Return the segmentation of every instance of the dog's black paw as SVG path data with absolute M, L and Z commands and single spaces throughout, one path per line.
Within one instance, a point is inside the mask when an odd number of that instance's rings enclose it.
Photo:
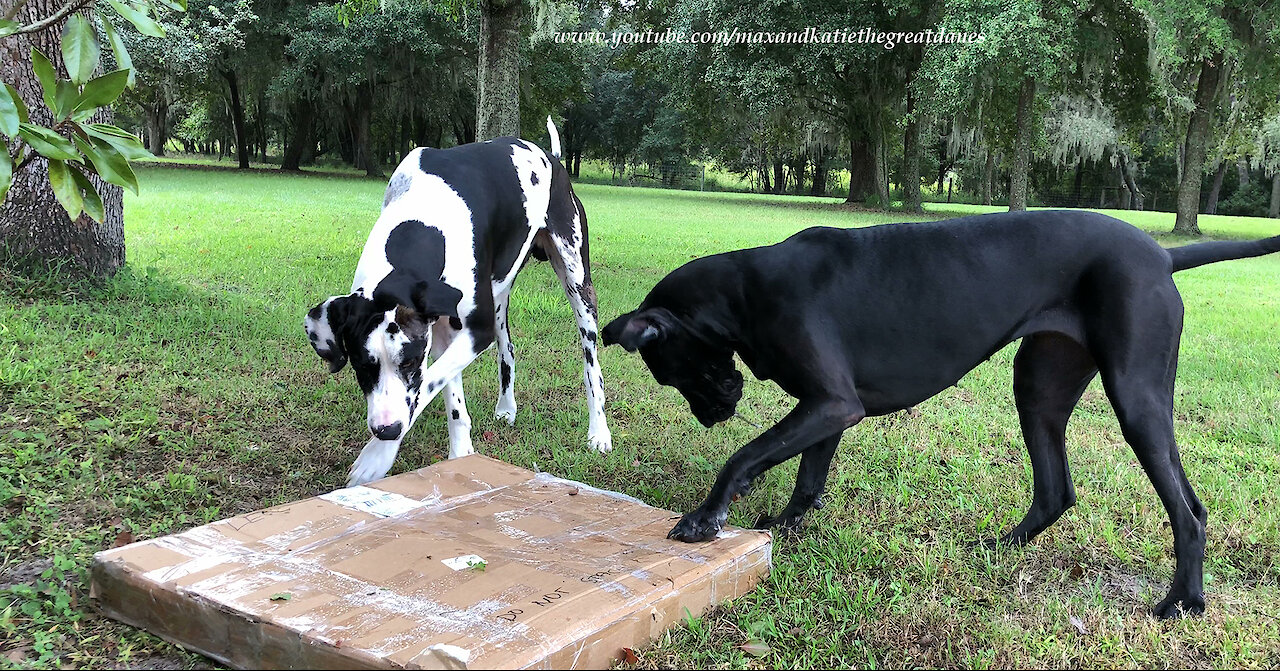
M 719 515 L 699 509 L 685 515 L 668 534 L 668 539 L 691 543 L 707 541 L 714 538 L 723 526 L 725 519 L 725 515 Z
M 1185 616 L 1198 616 L 1203 614 L 1205 607 L 1203 596 L 1188 597 L 1171 593 L 1155 607 L 1152 612 L 1158 619 L 1175 619 Z
M 789 513 L 785 511 L 782 515 L 776 516 L 769 516 L 763 515 L 759 516 L 753 525 L 753 529 L 764 530 L 772 530 L 777 535 L 798 535 L 803 516 Z

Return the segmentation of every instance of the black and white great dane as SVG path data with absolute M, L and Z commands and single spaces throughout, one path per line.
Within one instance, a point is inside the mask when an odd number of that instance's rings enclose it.
M 603 331 L 603 342 L 639 352 L 658 383 L 676 387 L 706 427 L 733 416 L 744 382 L 733 361 L 734 352 L 758 378 L 775 382 L 799 401 L 791 412 L 729 458 L 704 503 L 681 519 L 668 536 L 690 542 L 712 539 L 724 524 L 730 502 L 766 469 L 802 454 L 795 490 L 781 515 L 761 520 L 760 526 L 795 527 L 821 497 L 841 434 L 864 418 L 906 409 L 942 391 L 1007 344 L 1022 339 L 1013 367 L 1014 396 L 1033 471 L 1033 501 L 1023 521 L 997 541 L 1018 546 L 1034 538 L 1076 502 L 1065 450 L 1066 423 L 1089 382 L 1099 373 L 1122 429 L 1171 518 L 1177 564 L 1170 593 L 1154 609 L 1160 618 L 1204 611 L 1202 569 L 1207 514 L 1184 474 L 1175 442 L 1171 407 L 1184 307 L 1171 274 L 1205 264 L 1280 251 L 1280 236 L 1254 242 L 1210 242 L 1165 250 L 1144 232 L 1111 217 L 1082 211 L 1045 211 L 985 215 L 930 223 L 889 225 L 849 230 L 813 227 L 775 245 L 720 254 L 688 262 L 662 279 L 635 310 L 613 320 Z
M 604 397 L 597 355 L 596 299 L 590 275 L 586 215 L 560 162 L 559 135 L 548 117 L 552 146 L 551 156 L 529 141 L 507 137 L 445 149 L 418 148 L 408 154 L 390 178 L 381 213 L 363 249 L 349 295 L 330 297 L 309 311 L 303 323 L 312 346 L 334 374 L 350 362 L 366 400 L 368 428 L 373 435 L 349 470 L 350 486 L 382 478 L 390 470 L 404 435 L 436 394 L 445 393 L 451 458 L 472 454 L 471 425 L 463 394 L 461 372 L 496 340 L 500 375 L 496 416 L 514 424 L 516 407 L 513 389 L 514 349 L 508 329 L 508 299 L 516 276 L 530 256 L 551 262 L 577 318 L 589 412 L 588 442 L 601 453 L 611 450 L 611 436 L 603 410 Z

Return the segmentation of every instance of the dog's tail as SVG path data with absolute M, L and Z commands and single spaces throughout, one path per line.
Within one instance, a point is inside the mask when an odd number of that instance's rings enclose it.
M 1216 262 L 1260 256 L 1280 251 L 1280 235 L 1260 240 L 1243 242 L 1225 241 L 1208 242 L 1173 248 L 1167 250 L 1172 260 L 1174 272 L 1185 270 Z
M 562 159 L 560 138 L 551 116 L 547 116 L 547 129 L 550 137 L 551 145 L 551 154 L 557 159 Z

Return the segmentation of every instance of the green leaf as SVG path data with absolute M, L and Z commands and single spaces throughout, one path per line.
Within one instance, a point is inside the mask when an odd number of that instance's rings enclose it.
M 0 20 L 0 37 L 6 36 L 15 33 L 22 25 L 12 20 Z
M 13 99 L 8 86 L 0 87 L 0 132 L 9 137 L 13 137 L 17 134 L 19 125 L 22 121 L 18 108 Z
M 268 598 L 272 601 L 287 601 L 292 599 L 292 594 L 287 592 L 281 592 L 273 594 Z
M 63 79 L 58 81 L 56 86 L 55 103 L 53 109 L 56 119 L 61 120 L 67 118 L 72 112 L 79 97 L 79 87 L 69 80 Z
M 770 648 L 766 642 L 756 638 L 752 638 L 738 647 L 743 651 L 753 657 L 762 657 L 766 655 L 770 652 Z
M 143 34 L 154 37 L 164 37 L 165 31 L 155 20 L 150 17 L 147 11 L 138 9 L 130 3 L 122 2 L 118 0 L 108 0 L 112 7 L 123 17 L 129 21 Z
M 56 198 L 74 221 L 83 209 L 83 203 L 80 192 L 65 162 L 60 160 L 50 159 L 48 163 L 48 176 Z
M 16 109 L 20 123 L 25 123 L 29 121 L 29 117 L 28 110 L 23 100 L 13 86 L 8 84 L 3 84 Z
M 37 49 L 33 47 L 31 52 L 33 70 L 41 84 L 44 101 L 50 110 L 54 109 L 54 98 L 56 91 L 57 75 L 56 70 L 50 61 Z
M 110 144 L 97 138 L 91 143 L 85 141 L 77 136 L 75 139 L 76 145 L 90 160 L 99 176 L 107 182 L 128 188 L 136 194 L 138 193 L 138 183 L 135 175 L 128 161 L 123 154 Z
M 95 109 L 112 103 L 120 96 L 126 86 L 131 70 L 121 69 L 90 80 L 83 88 L 79 101 L 75 106 L 75 111 Z
M 105 141 L 113 146 L 130 161 L 155 157 L 148 151 L 137 137 L 113 125 L 98 123 L 82 125 L 81 130 L 94 137 Z
M 63 31 L 61 46 L 64 61 L 72 82 L 79 85 L 89 81 L 98 66 L 100 55 L 100 48 L 93 28 L 89 21 L 81 14 L 73 14 L 68 20 Z
M 68 139 L 49 129 L 28 123 L 21 123 L 19 130 L 19 136 L 38 153 L 47 158 L 61 160 L 76 160 L 81 157 L 75 150 L 75 145 Z
M 95 222 L 102 223 L 105 213 L 103 202 L 94 185 L 81 171 L 77 165 L 71 163 L 68 167 L 77 186 L 82 191 L 83 209 Z
M 99 16 L 111 46 L 118 68 L 129 70 L 127 86 L 131 88 L 135 85 L 135 75 L 131 58 L 124 42 L 104 13 L 99 12 Z
M 157 0 L 160 4 L 176 12 L 186 12 L 188 7 L 187 0 Z
M 3 155 L 0 158 L 0 203 L 3 203 L 12 183 L 13 168 L 13 164 L 9 156 L 7 143 L 0 142 L 0 151 Z

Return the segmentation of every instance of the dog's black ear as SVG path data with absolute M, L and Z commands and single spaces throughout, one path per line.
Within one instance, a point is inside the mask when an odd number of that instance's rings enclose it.
M 311 309 L 304 320 L 304 325 L 310 344 L 319 356 L 327 362 L 331 373 L 337 373 L 346 365 L 348 358 L 343 343 L 342 335 L 348 324 L 351 296 L 333 296 Z
M 607 347 L 612 344 L 620 344 L 627 352 L 634 352 L 641 347 L 664 340 L 666 336 L 667 326 L 660 316 L 647 311 L 642 314 L 634 311 L 620 316 L 609 323 L 602 331 L 603 344 Z
M 444 317 L 459 318 L 457 307 L 462 297 L 462 292 L 441 280 L 432 282 L 419 282 L 414 286 L 412 294 L 412 306 L 418 315 L 426 319 Z

